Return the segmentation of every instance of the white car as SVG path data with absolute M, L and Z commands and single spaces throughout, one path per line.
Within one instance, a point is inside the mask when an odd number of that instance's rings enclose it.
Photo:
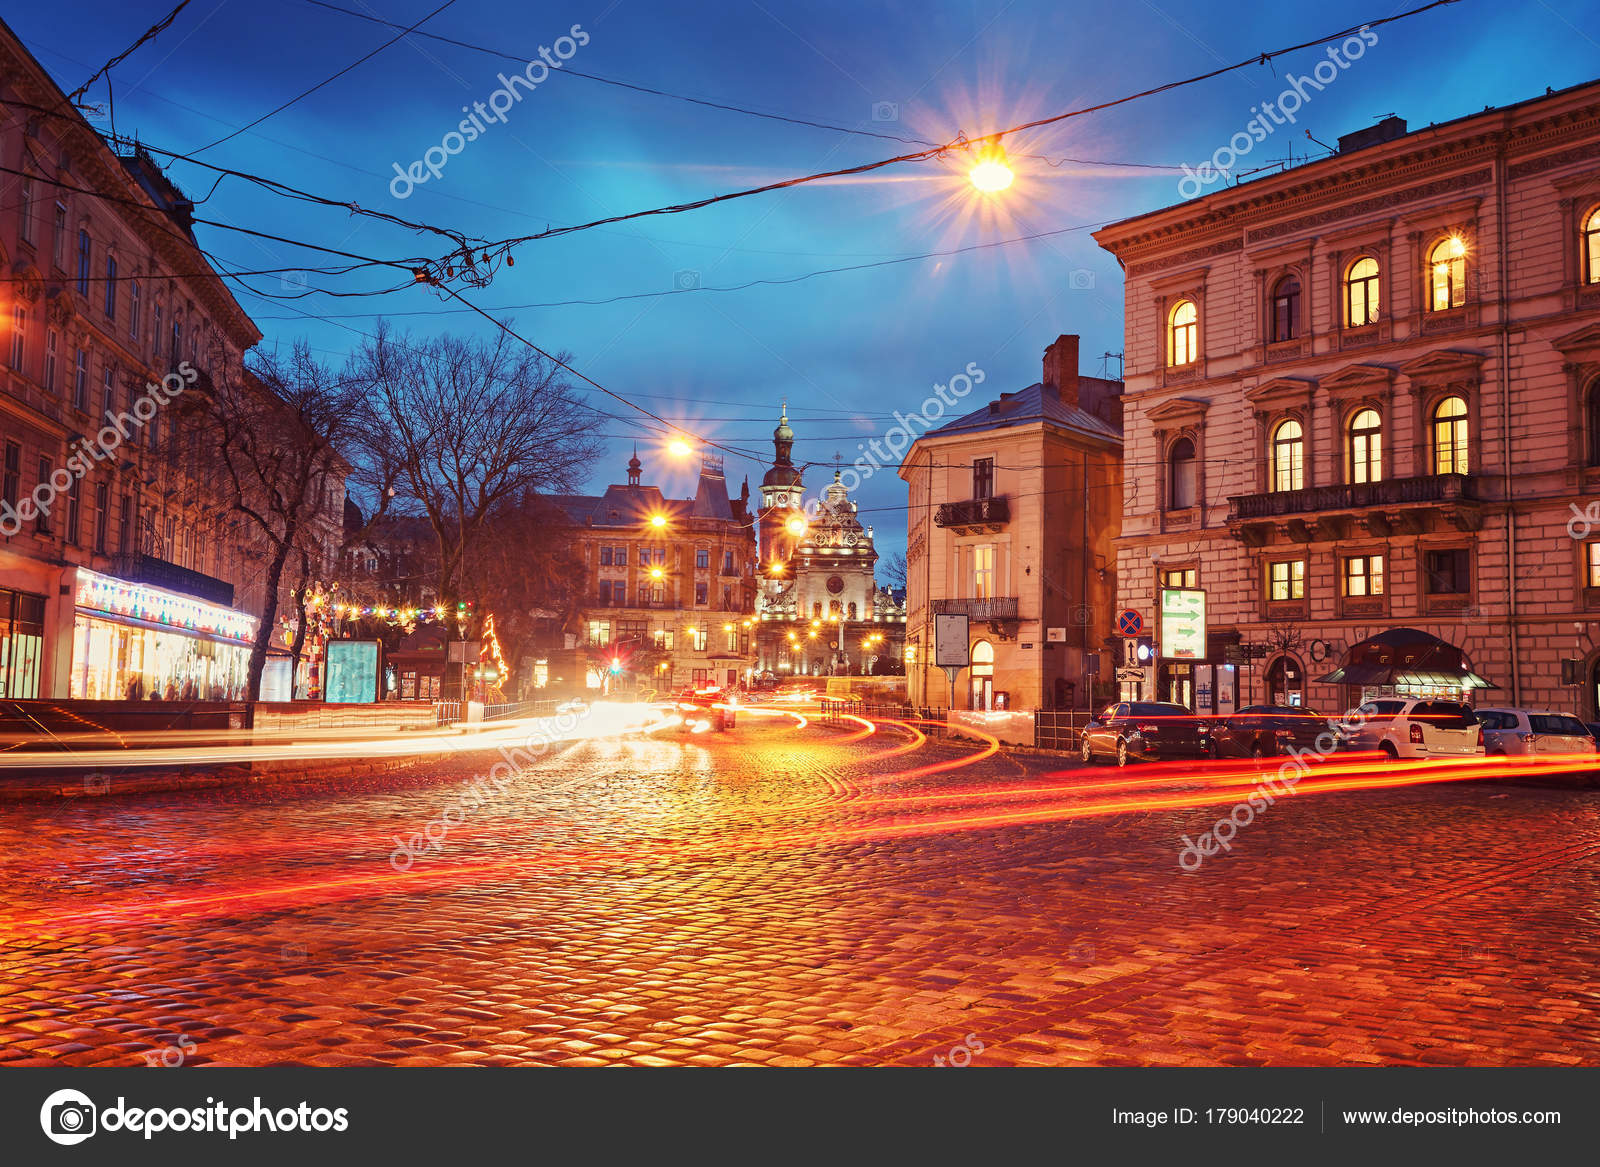
M 1596 754 L 1596 743 L 1584 724 L 1574 715 L 1545 710 L 1530 710 L 1510 708 L 1487 708 L 1476 711 L 1483 729 L 1487 752 L 1491 755 Z
M 1380 698 L 1364 703 L 1361 724 L 1339 735 L 1341 747 L 1354 750 L 1378 750 L 1393 759 L 1485 756 L 1484 730 L 1471 707 L 1454 701 L 1408 698 Z

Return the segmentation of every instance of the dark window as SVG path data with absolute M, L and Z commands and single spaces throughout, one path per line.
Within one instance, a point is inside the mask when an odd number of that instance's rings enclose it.
M 604 566 L 609 566 L 613 564 L 613 549 L 609 546 L 600 547 L 600 564 Z
M 126 494 L 122 497 L 119 517 L 118 534 L 118 549 L 120 553 L 127 554 L 132 550 L 131 543 L 134 504 L 132 494 Z
M 1195 446 L 1189 438 L 1183 438 L 1174 444 L 1169 455 L 1169 504 L 1171 509 L 1180 510 L 1195 506 L 1197 501 Z
M 1586 401 L 1586 415 L 1588 434 L 1588 452 L 1587 465 L 1592 466 L 1600 466 L 1600 377 L 1589 385 Z
M 109 522 L 109 487 L 104 482 L 95 486 L 94 552 L 102 555 L 107 553 L 107 546 Z
M 43 486 L 49 482 L 52 469 L 50 459 L 46 457 L 40 457 L 38 461 L 38 485 Z M 39 534 L 49 534 L 51 530 L 49 520 L 49 507 L 45 506 L 40 509 L 36 524 L 36 529 Z M 46 497 L 46 491 L 40 491 L 36 497 Z
M 1537 734 L 1564 735 L 1586 737 L 1587 734 L 1581 722 L 1569 715 L 1557 714 L 1542 715 L 1530 713 L 1529 718 L 1531 730 Z
M 609 606 L 612 601 L 612 581 L 606 580 L 602 580 L 599 584 L 599 601 L 602 606 Z
M 708 585 L 703 582 L 696 583 L 696 603 L 702 605 L 708 603 Z
M 614 548 L 614 559 L 613 561 L 616 566 L 626 566 L 628 562 L 628 548 L 624 546 Z
M 1430 595 L 1463 595 L 1471 592 L 1470 551 L 1465 548 L 1429 550 L 1425 556 L 1426 590 Z
M 710 550 L 701 548 L 696 550 L 696 569 L 708 569 L 710 565 Z
M 993 497 L 994 477 L 994 460 L 990 458 L 974 459 L 973 466 L 973 498 L 978 499 L 986 499 Z
M 731 551 L 724 551 L 723 568 L 722 574 L 727 575 L 732 575 L 735 573 L 734 562 L 734 553 Z
M 79 293 L 86 297 L 89 293 L 91 250 L 90 238 L 87 230 L 80 230 L 78 237 L 78 263 L 77 286 Z
M 1458 703 L 1446 701 L 1422 701 L 1413 706 L 1408 716 L 1411 720 L 1423 721 L 1443 729 L 1461 729 L 1477 724 L 1477 718 L 1471 709 Z
M 74 476 L 68 495 L 68 507 L 65 536 L 69 544 L 78 545 L 80 541 L 82 479 Z
M 1293 276 L 1286 276 L 1275 285 L 1272 297 L 1272 322 L 1271 341 L 1278 342 L 1295 339 L 1298 334 L 1301 289 L 1298 279 Z
M 116 297 L 118 264 L 114 256 L 108 255 L 106 261 L 106 286 L 104 300 L 104 311 L 108 320 L 114 321 L 116 313 Z
M 5 444 L 4 457 L 3 482 L 0 482 L 0 495 L 5 503 L 14 508 L 18 503 L 20 491 L 20 477 L 21 447 L 17 442 L 7 441 Z

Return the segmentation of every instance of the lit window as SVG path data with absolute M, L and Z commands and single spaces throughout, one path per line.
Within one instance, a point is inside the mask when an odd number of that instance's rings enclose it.
M 1344 561 L 1344 594 L 1350 597 L 1381 596 L 1384 591 L 1384 564 L 1382 555 L 1348 557 Z
M 1273 432 L 1271 447 L 1272 460 L 1271 467 L 1272 491 L 1302 490 L 1304 483 L 1304 444 L 1302 426 L 1295 419 L 1288 419 L 1281 422 Z
M 19 372 L 23 370 L 25 348 L 27 313 L 23 305 L 19 303 L 13 305 L 11 342 L 10 349 L 10 367 Z
M 1379 481 L 1382 477 L 1382 438 L 1380 413 L 1368 407 L 1357 412 L 1350 422 L 1348 437 L 1348 445 L 1350 481 L 1354 483 L 1366 483 Z
M 1378 317 L 1380 300 L 1380 272 L 1376 259 L 1366 255 L 1352 263 L 1346 275 L 1346 288 L 1345 307 L 1347 327 L 1360 327 L 1374 323 Z
M 1435 474 L 1467 474 L 1469 470 L 1468 447 L 1468 417 L 1466 400 L 1458 396 L 1450 396 L 1440 402 L 1434 411 L 1432 428 Z
M 972 548 L 972 597 L 978 599 L 986 599 L 994 597 L 995 551 L 994 545 L 977 545 Z
M 1600 207 L 1595 207 L 1584 220 L 1582 228 L 1583 281 L 1588 284 L 1600 284 Z
M 1586 587 L 1595 588 L 1600 588 L 1600 542 L 1593 542 L 1586 545 Z
M 1196 567 L 1166 569 L 1161 572 L 1161 586 L 1166 589 L 1196 589 L 1198 585 L 1198 572 Z
M 1169 504 L 1171 509 L 1179 510 L 1195 507 L 1197 500 L 1196 470 L 1197 466 L 1194 443 L 1189 438 L 1182 438 L 1174 444 L 1169 455 Z
M 1175 367 L 1190 364 L 1197 358 L 1197 309 L 1192 301 L 1185 299 L 1178 302 L 1169 313 L 1168 366 Z
M 1275 285 L 1272 295 L 1272 309 L 1271 340 L 1277 342 L 1292 340 L 1297 336 L 1300 311 L 1301 287 L 1297 278 L 1291 275 L 1283 278 Z
M 1430 311 L 1441 311 L 1462 306 L 1465 302 L 1465 267 L 1466 245 L 1460 235 L 1451 235 L 1435 244 L 1428 256 L 1430 293 L 1429 305 Z
M 1295 560 L 1270 563 L 1269 568 L 1269 597 L 1273 602 L 1299 600 L 1304 598 L 1304 588 L 1306 560 Z

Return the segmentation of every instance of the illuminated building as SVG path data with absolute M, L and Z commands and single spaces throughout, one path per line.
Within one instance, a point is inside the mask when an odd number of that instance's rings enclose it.
M 261 334 L 207 261 L 192 235 L 193 206 L 143 149 L 114 154 L 11 31 L 0 22 L 0 157 L 20 173 L 0 179 L 0 394 L 0 698 L 127 697 L 132 675 L 126 661 L 143 661 L 135 696 L 238 696 L 230 637 L 136 623 L 141 618 L 83 608 L 84 580 L 118 579 L 141 611 L 172 614 L 197 601 L 246 619 L 265 610 L 264 553 L 229 505 L 212 452 L 202 448 L 195 421 L 223 368 L 233 369 Z M 324 499 L 329 541 L 337 539 L 343 484 Z
M 1078 337 L 1064 334 L 1045 350 L 1041 382 L 997 398 L 916 438 L 898 471 L 909 487 L 907 571 L 907 673 L 910 699 L 918 706 L 941 708 L 951 704 L 950 686 L 934 657 L 934 616 L 954 613 L 968 617 L 970 667 L 963 670 L 953 695 L 956 709 L 1027 711 L 1043 708 L 1085 708 L 1092 685 L 1108 686 L 1114 664 L 1101 649 L 1112 624 L 1115 580 L 1112 568 L 1122 495 L 1121 383 L 1078 374 Z
M 659 488 L 641 484 L 642 465 L 636 454 L 628 462 L 628 483 L 610 485 L 601 496 L 551 496 L 548 500 L 566 514 L 588 576 L 583 603 L 568 635 L 568 649 L 583 659 L 567 675 L 584 676 L 590 688 L 611 685 L 613 676 L 640 688 L 666 689 L 687 686 L 727 686 L 745 681 L 751 667 L 757 545 L 747 485 L 737 498 L 729 498 L 721 457 L 703 455 L 694 498 L 668 499 Z
M 1299 703 L 1337 715 L 1366 695 L 1373 671 L 1352 667 L 1380 633 L 1418 630 L 1394 640 L 1449 646 L 1415 660 L 1397 681 L 1402 695 L 1475 695 L 1477 674 L 1495 684 L 1494 703 L 1600 712 L 1600 507 L 1585 511 L 1600 482 L 1600 81 L 1410 131 L 1396 116 L 1340 139 L 1337 153 L 1108 226 L 1095 236 L 1125 269 L 1127 421 L 1130 491 L 1117 551 L 1119 604 L 1151 614 L 1162 586 L 1187 585 L 1206 592 L 1210 640 L 1200 659 L 1165 663 L 1129 689 L 1218 711 L 1256 701 Z M 1563 659 L 1579 661 L 1575 686 L 1563 680 Z
M 803 476 L 792 460 L 794 436 L 785 407 L 773 436 L 774 460 L 763 480 L 760 519 L 762 576 L 757 625 L 758 672 L 769 677 L 863 674 L 874 670 L 899 672 L 904 638 L 904 609 L 899 599 L 875 582 L 876 551 L 871 527 L 863 525 L 838 471 L 821 497 L 808 503 L 804 498 Z

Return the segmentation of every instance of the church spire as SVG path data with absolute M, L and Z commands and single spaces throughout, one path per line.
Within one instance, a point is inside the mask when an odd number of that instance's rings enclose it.
M 628 485 L 635 487 L 640 486 L 640 480 L 642 465 L 637 455 L 637 444 L 635 442 L 632 456 L 628 463 Z

